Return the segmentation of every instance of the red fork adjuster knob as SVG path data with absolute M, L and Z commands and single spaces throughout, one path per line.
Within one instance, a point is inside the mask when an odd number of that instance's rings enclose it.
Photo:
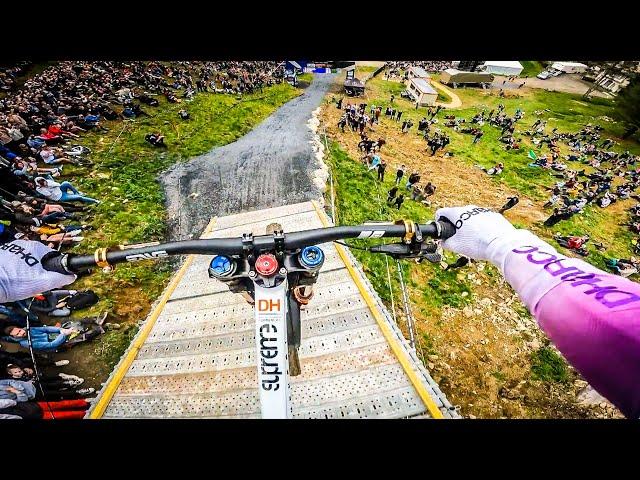
M 276 258 L 273 254 L 261 254 L 256 260 L 255 265 L 256 271 L 260 274 L 264 276 L 271 276 L 275 274 L 278 269 L 278 262 Z

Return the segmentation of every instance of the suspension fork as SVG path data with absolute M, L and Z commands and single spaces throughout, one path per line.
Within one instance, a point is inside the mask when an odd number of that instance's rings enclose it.
M 266 288 L 254 283 L 255 313 L 255 328 L 257 355 L 258 385 L 262 418 L 292 418 L 289 378 L 289 350 L 287 337 L 289 301 L 288 282 L 286 277 L 280 284 L 272 287 Z

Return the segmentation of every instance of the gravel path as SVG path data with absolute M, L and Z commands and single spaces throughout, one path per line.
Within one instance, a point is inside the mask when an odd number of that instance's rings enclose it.
M 237 213 L 250 210 L 273 207 L 320 198 L 322 192 L 312 178 L 314 172 L 320 168 L 311 144 L 313 134 L 307 123 L 329 88 L 334 78 L 333 74 L 314 75 L 314 80 L 302 95 L 286 103 L 249 133 L 235 142 L 212 150 L 185 163 L 177 164 L 162 174 L 160 179 L 165 191 L 171 240 L 197 238 L 207 225 L 211 217 Z

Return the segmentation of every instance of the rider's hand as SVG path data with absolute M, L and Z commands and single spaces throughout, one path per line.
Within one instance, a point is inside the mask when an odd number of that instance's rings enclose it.
M 443 247 L 458 254 L 466 256 L 476 260 L 488 260 L 500 268 L 507 249 L 515 243 L 524 241 L 532 245 L 537 245 L 543 242 L 530 232 L 523 229 L 517 229 L 504 217 L 500 214 L 487 208 L 482 208 L 475 205 L 468 205 L 461 207 L 453 207 L 437 209 L 435 217 L 436 221 L 445 218 L 455 225 L 457 231 L 454 235 L 443 242 Z
M 55 251 L 39 242 L 23 240 L 13 240 L 0 245 L 0 303 L 10 302 L 25 299 L 46 291 L 67 285 L 75 281 L 76 276 L 72 274 L 64 274 L 44 269 L 41 260 L 46 254 L 55 255 Z

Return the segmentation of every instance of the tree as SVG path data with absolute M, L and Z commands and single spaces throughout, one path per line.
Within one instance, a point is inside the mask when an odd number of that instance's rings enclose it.
M 616 99 L 616 104 L 614 114 L 617 118 L 623 121 L 628 127 L 622 138 L 627 138 L 635 133 L 640 127 L 640 78 L 636 78 L 630 82 L 628 86 L 621 90 Z

